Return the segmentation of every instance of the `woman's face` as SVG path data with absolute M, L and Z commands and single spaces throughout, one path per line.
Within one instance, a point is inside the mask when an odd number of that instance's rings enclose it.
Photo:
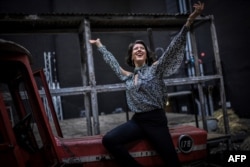
M 145 64 L 147 58 L 147 54 L 146 49 L 144 46 L 144 45 L 137 43 L 139 44 L 135 44 L 132 50 L 132 61 L 134 62 L 135 66 L 141 66 Z

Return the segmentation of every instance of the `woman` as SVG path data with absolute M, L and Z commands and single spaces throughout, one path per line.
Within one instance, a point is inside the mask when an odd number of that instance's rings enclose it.
M 102 53 L 104 59 L 111 67 L 116 74 L 126 85 L 126 96 L 128 105 L 131 111 L 135 113 L 131 119 L 125 123 L 115 128 L 106 134 L 103 138 L 103 144 L 106 148 L 120 165 L 126 167 L 136 167 L 141 166 L 129 153 L 127 149 L 123 146 L 131 142 L 142 138 L 148 140 L 165 162 L 165 166 L 177 167 L 181 166 L 168 129 L 168 121 L 164 109 L 166 93 L 163 78 L 163 73 L 169 75 L 173 74 L 179 67 L 183 59 L 186 42 L 186 34 L 194 19 L 200 14 L 204 7 L 203 3 L 199 2 L 194 5 L 195 10 L 189 17 L 181 30 L 172 41 L 165 52 L 157 61 L 153 62 L 148 49 L 144 42 L 140 40 L 138 40 L 129 45 L 127 63 L 134 68 L 134 73 L 130 72 L 123 69 L 111 53 L 101 43 L 100 39 L 90 40 L 90 43 L 95 44 L 100 52 Z

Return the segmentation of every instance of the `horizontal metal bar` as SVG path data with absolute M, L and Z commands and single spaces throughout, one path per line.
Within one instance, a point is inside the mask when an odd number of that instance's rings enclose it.
M 184 24 L 188 15 L 184 14 L 175 15 L 159 14 L 98 14 L 94 15 L 88 14 L 81 14 L 77 15 L 69 14 L 57 14 L 45 15 L 47 14 L 30 15 L 0 14 L 0 34 L 23 34 L 46 33 L 75 33 L 79 32 L 79 28 L 82 23 L 84 19 L 89 19 L 91 26 L 91 32 L 103 32 L 132 31 L 145 31 L 145 29 L 149 27 L 155 30 L 170 29 L 174 29 L 178 28 Z M 210 15 L 202 17 L 197 17 L 194 21 L 206 21 L 211 19 Z
M 127 88 L 126 87 L 124 83 L 118 83 L 116 84 L 98 85 L 94 87 L 88 86 L 80 87 L 68 88 L 52 89 L 50 90 L 52 95 L 57 96 L 68 95 L 72 95 L 83 94 L 89 92 L 93 89 L 95 89 L 97 93 L 110 92 L 119 91 L 123 91 Z M 209 76 L 193 77 L 182 78 L 172 79 L 164 79 L 166 86 L 173 86 L 191 84 L 195 84 L 207 81 L 216 79 L 220 79 L 222 77 L 219 75 L 213 75 Z
M 168 93 L 168 97 L 173 97 L 185 95 L 189 95 L 193 93 L 190 91 L 177 91 L 179 92 L 174 92 Z
M 207 76 L 191 77 L 170 79 L 166 79 L 164 80 L 167 87 L 168 86 L 175 86 L 179 85 L 194 84 L 201 83 L 207 81 L 216 79 L 220 79 L 222 77 L 219 75 L 207 75 Z
M 91 86 L 72 87 L 68 88 L 52 89 L 50 89 L 50 92 L 52 96 L 63 96 L 78 95 L 82 95 L 86 93 L 90 93 L 93 89 L 94 90 L 98 93 L 110 92 L 119 91 L 123 91 L 127 88 L 126 87 L 124 83 L 117 83 L 117 84 L 97 85 L 95 87 Z M 164 79 L 166 86 L 174 86 L 181 85 L 194 84 L 201 83 L 207 81 L 216 79 L 220 79 L 222 77 L 219 75 L 209 75 L 211 76 L 192 77 L 183 78 L 171 79 Z M 3 97 L 6 99 L 10 99 L 10 95 L 7 93 L 3 93 Z M 45 96 L 45 92 L 42 90 L 39 91 L 39 92 L 41 96 Z M 175 96 L 179 93 L 169 93 L 170 96 Z M 186 94 L 189 92 L 182 92 L 183 94 L 186 93 Z

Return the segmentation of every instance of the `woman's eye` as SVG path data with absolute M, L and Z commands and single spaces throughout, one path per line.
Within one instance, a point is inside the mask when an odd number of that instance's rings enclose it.
M 146 50 L 145 49 L 144 47 L 136 47 L 132 49 L 135 50 L 140 50 L 138 49 L 142 50 Z

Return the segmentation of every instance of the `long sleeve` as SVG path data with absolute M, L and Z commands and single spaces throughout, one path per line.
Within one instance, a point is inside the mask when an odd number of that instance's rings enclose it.
M 171 75 L 177 71 L 177 70 L 180 66 L 183 60 L 185 51 L 186 41 L 186 35 L 189 29 L 185 26 L 184 25 L 180 32 L 176 35 L 169 45 L 165 52 L 163 54 L 158 60 L 158 62 L 156 65 L 156 73 L 160 74 L 164 74 L 163 73 L 167 76 Z
M 105 46 L 100 46 L 102 47 L 98 47 L 98 51 L 101 53 L 102 53 L 104 61 L 108 64 L 118 77 L 120 80 L 124 81 L 127 77 L 122 74 L 121 71 L 121 70 L 120 66 L 118 62 L 111 52 L 107 50 Z

